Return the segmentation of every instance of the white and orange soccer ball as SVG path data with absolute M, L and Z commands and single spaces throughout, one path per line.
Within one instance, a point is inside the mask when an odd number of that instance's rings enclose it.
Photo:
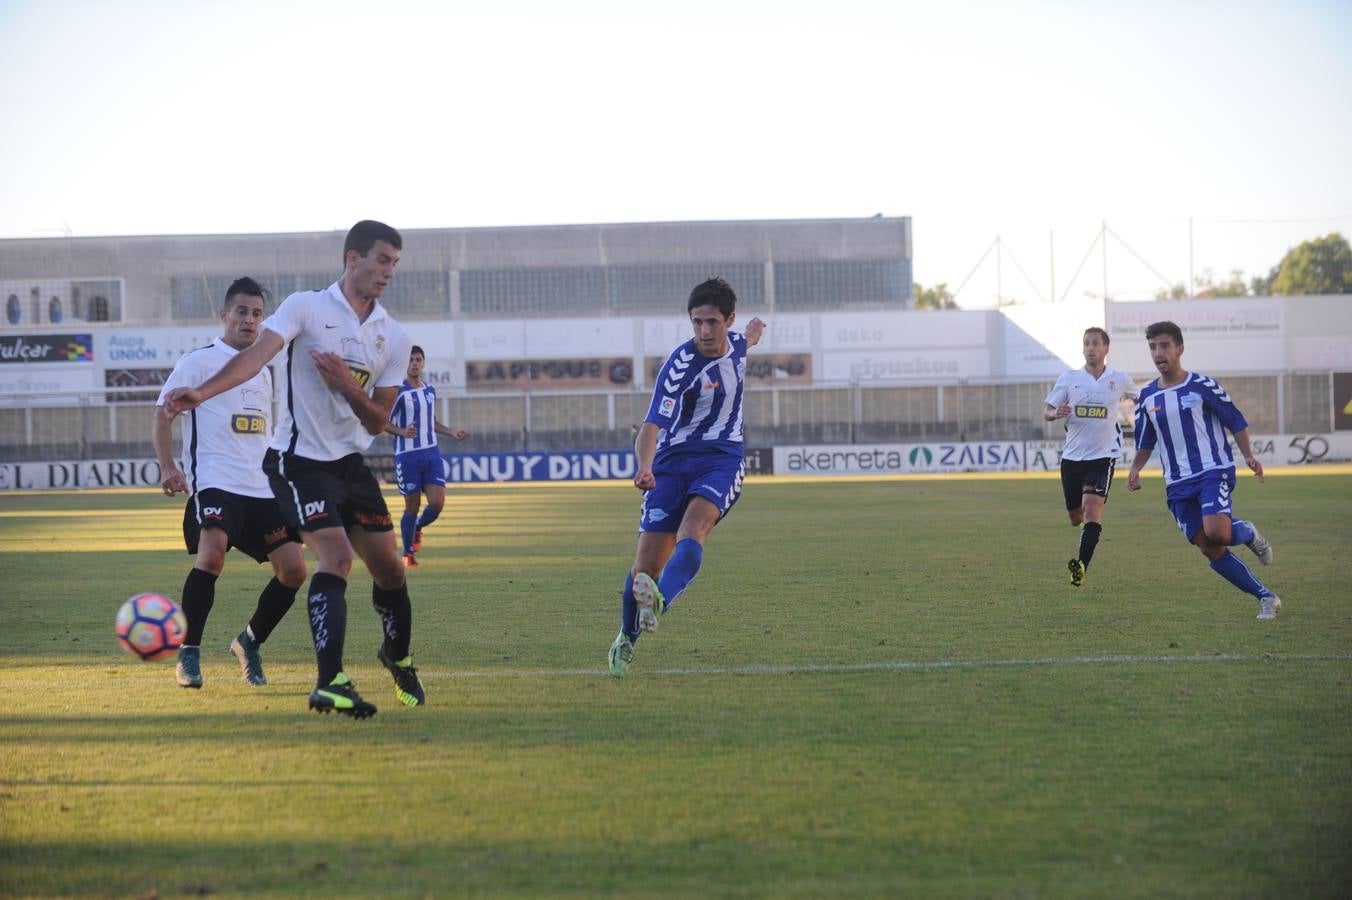
M 186 634 L 187 624 L 184 614 L 176 602 L 167 596 L 156 593 L 144 593 L 129 598 L 120 608 L 115 619 L 115 630 L 119 642 L 125 650 L 145 661 L 159 660 L 174 654 L 180 647 Z

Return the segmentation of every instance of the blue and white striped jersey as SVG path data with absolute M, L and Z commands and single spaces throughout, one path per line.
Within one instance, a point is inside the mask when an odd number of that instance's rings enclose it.
M 394 439 L 395 455 L 438 446 L 434 427 L 435 389 L 430 383 L 414 388 L 406 379 L 401 385 L 390 415 L 390 422 L 402 428 L 412 425 L 418 429 L 414 438 L 407 438 L 396 435 Z
M 721 357 L 709 358 L 700 354 L 693 339 L 674 350 L 659 371 L 652 400 L 645 421 L 659 426 L 657 458 L 678 453 L 715 451 L 744 456 L 742 404 L 748 343 L 744 334 L 728 331 L 729 351 Z
M 1248 428 L 1248 423 L 1222 386 L 1215 379 L 1196 373 L 1190 373 L 1181 384 L 1161 389 L 1157 378 L 1141 390 L 1135 417 L 1135 443 L 1138 450 L 1163 447 L 1160 457 L 1167 486 L 1209 470 L 1234 468 L 1234 457 L 1225 431 L 1234 433 Z

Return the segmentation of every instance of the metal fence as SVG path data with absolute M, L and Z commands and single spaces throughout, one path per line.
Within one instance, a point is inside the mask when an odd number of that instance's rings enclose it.
M 745 436 L 750 446 L 1056 438 L 1063 432 L 1060 423 L 1043 423 L 1040 411 L 1053 382 L 1046 381 L 909 385 L 836 384 L 749 388 L 745 406 Z M 570 392 L 527 392 L 473 393 L 439 398 L 438 421 L 472 432 L 462 444 L 444 439 L 442 449 L 487 452 L 618 449 L 632 446 L 635 429 L 644 418 L 650 398 L 648 391 Z M 0 395 L 0 462 L 154 457 L 150 425 L 156 391 L 122 389 L 69 394 Z M 1219 378 L 1245 414 L 1254 433 L 1324 433 L 1332 430 L 1333 392 L 1331 372 Z M 388 437 L 380 437 L 371 451 L 375 453 L 393 452 Z

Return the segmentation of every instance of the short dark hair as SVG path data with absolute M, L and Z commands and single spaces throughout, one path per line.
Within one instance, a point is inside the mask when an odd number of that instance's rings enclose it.
M 732 288 L 723 278 L 715 276 L 697 285 L 692 291 L 689 297 L 687 307 L 688 312 L 699 306 L 710 305 L 718 309 L 724 318 L 731 316 L 735 310 L 737 298 Z
M 1148 341 L 1160 336 L 1165 335 L 1170 337 L 1180 346 L 1184 344 L 1182 332 L 1179 326 L 1171 321 L 1161 321 L 1149 325 L 1146 330 L 1146 337 Z
M 424 349 L 417 345 L 412 345 L 410 353 L 410 358 L 414 355 L 418 355 L 423 357 L 425 360 L 426 356 Z
M 365 257 L 377 241 L 385 241 L 398 250 L 402 250 L 402 238 L 398 231 L 392 227 L 374 220 L 363 220 L 356 223 L 349 231 L 346 237 L 343 250 L 343 260 L 346 265 L 347 252 L 355 250 L 359 256 Z
M 1097 326 L 1091 326 L 1084 331 L 1084 336 L 1087 336 L 1092 333 L 1100 336 L 1105 346 L 1110 346 L 1110 338 L 1106 330 Z
M 269 293 L 256 280 L 248 276 L 244 276 L 237 279 L 229 286 L 225 294 L 222 309 L 229 306 L 234 297 L 241 295 L 261 297 L 267 304 Z

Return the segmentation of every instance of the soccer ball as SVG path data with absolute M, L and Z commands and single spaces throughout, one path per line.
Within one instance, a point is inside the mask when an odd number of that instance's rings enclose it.
M 119 642 L 125 650 L 145 661 L 159 660 L 174 654 L 182 644 L 187 628 L 186 618 L 177 603 L 167 596 L 156 593 L 144 593 L 129 598 L 120 608 L 115 619 L 115 630 Z

